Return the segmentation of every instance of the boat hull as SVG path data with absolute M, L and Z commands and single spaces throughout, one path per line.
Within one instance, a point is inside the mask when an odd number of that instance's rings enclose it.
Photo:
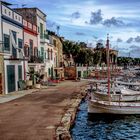
M 96 100 L 91 100 L 89 101 L 88 102 L 88 113 L 101 114 L 127 114 L 125 115 L 132 114 L 140 114 L 140 103 L 137 104 L 137 105 L 129 103 L 126 104 L 124 103 L 115 102 L 114 106 L 113 104 L 110 104 L 113 102 L 108 102 L 106 105 L 104 102 L 100 102 Z
M 110 96 L 111 101 L 117 101 L 121 102 L 126 101 L 127 102 L 136 101 L 140 101 L 140 93 L 138 94 L 111 94 L 111 98 Z M 93 98 L 94 98 L 98 100 L 108 101 L 109 99 L 108 95 L 107 94 L 97 93 L 99 92 L 95 92 L 92 94 Z

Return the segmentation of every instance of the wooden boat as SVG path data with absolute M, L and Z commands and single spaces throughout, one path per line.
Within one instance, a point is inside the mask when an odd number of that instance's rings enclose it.
M 108 72 L 107 87 L 107 91 L 105 91 L 103 92 L 107 94 L 105 94 L 97 92 L 96 91 L 94 96 L 94 94 L 91 94 L 91 95 L 88 102 L 88 113 L 102 114 L 106 113 L 104 114 L 140 114 L 140 101 L 138 102 L 136 102 L 136 97 L 139 99 L 140 98 L 139 95 L 140 94 L 139 92 L 129 91 L 131 90 L 125 90 L 125 93 L 123 93 L 119 95 L 115 94 L 110 94 L 112 93 L 110 75 L 110 68 L 109 51 L 109 40 L 107 37 L 107 58 Z M 133 86 L 139 86 L 139 83 L 138 85 L 134 84 Z M 126 86 L 126 83 L 122 83 L 120 84 L 125 84 Z M 121 96 L 123 97 L 121 102 Z M 96 90 L 98 91 L 97 88 Z M 132 83 L 131 84 L 132 86 Z M 125 102 L 126 101 L 128 102 Z
M 110 99 L 112 102 L 115 101 L 113 102 L 117 101 L 122 102 L 124 101 L 126 102 L 130 101 L 128 102 L 136 101 L 140 101 L 140 91 L 136 91 L 128 89 L 121 89 L 118 93 L 118 91 L 115 92 L 114 90 L 114 93 L 110 94 Z M 95 91 L 91 93 L 92 99 L 107 101 L 108 101 L 108 97 L 107 92 L 106 92 Z
M 104 101 L 100 101 L 92 99 L 93 100 L 89 100 L 88 103 L 88 113 L 101 114 L 140 114 L 140 102 L 136 103 L 137 102 L 116 102 Z

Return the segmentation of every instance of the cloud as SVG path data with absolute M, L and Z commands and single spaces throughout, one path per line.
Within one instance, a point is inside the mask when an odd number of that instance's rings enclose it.
M 126 42 L 128 43 L 132 43 L 133 39 L 131 36 Z
M 140 41 L 140 36 L 138 36 L 135 38 L 135 42 L 139 43 Z
M 79 36 L 85 36 L 87 34 L 80 32 L 76 32 L 75 34 Z
M 131 48 L 131 49 L 130 53 L 131 57 L 135 57 L 140 58 L 140 52 L 139 54 L 140 50 L 140 46 L 133 45 L 129 47 Z
M 72 13 L 71 17 L 74 19 L 78 19 L 82 16 L 81 15 L 78 11 L 73 13 Z
M 117 42 L 123 42 L 123 41 L 120 37 L 119 39 L 118 37 Z
M 140 49 L 140 46 L 135 45 L 131 45 L 130 48 L 133 49 Z
M 101 23 L 103 19 L 101 11 L 101 9 L 99 9 L 99 10 L 95 12 L 91 12 L 91 15 L 90 20 L 91 21 L 87 22 L 88 21 L 84 22 L 92 25 Z
M 128 51 L 128 48 L 120 47 L 116 46 L 116 48 L 120 51 Z
M 123 21 L 118 19 L 114 17 L 110 18 L 112 19 L 105 19 L 103 23 L 103 25 L 107 26 L 108 27 L 114 26 L 118 27 L 123 26 L 125 25 Z

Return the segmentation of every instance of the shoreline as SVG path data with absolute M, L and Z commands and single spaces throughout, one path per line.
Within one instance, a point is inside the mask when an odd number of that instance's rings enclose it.
M 56 140 L 72 140 L 72 137 L 70 131 L 73 126 L 74 126 L 75 122 L 76 116 L 79 110 L 78 109 L 82 101 L 83 100 L 84 100 L 87 94 L 85 90 L 86 86 L 85 85 L 78 94 L 77 98 L 75 99 L 71 99 L 72 103 L 70 107 L 65 113 L 62 117 L 60 124 L 56 129 Z

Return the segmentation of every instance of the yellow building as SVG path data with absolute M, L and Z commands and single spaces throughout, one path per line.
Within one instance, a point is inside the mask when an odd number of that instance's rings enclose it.
M 63 57 L 63 46 L 61 40 L 61 38 L 56 35 L 52 35 L 53 43 L 57 51 L 56 54 L 56 64 L 54 69 L 55 73 L 55 77 L 59 77 L 57 78 L 62 79 L 64 78 L 64 73 L 63 62 L 64 64 Z

